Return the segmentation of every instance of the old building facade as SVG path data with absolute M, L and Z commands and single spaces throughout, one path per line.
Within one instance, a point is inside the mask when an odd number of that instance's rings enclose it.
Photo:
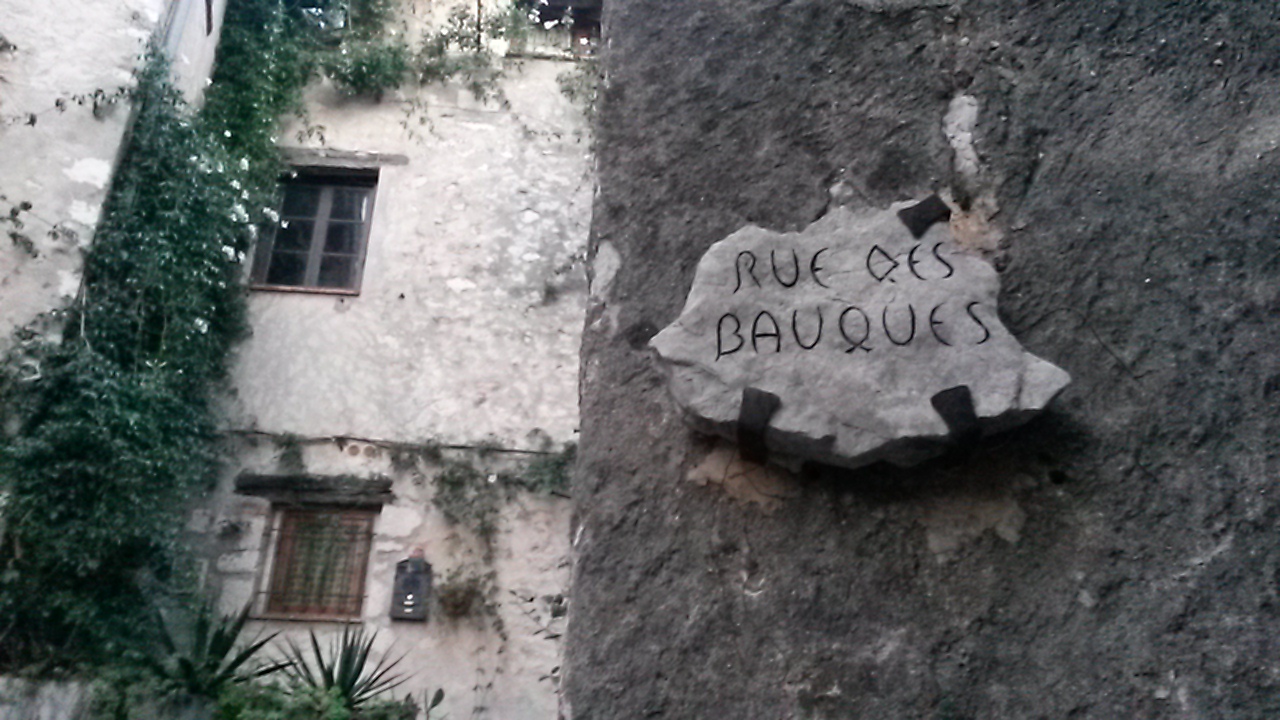
M 577 438 L 577 352 L 586 296 L 585 248 L 592 196 L 590 140 L 582 107 L 560 90 L 593 48 L 599 8 L 545 7 L 518 39 L 485 39 L 493 64 L 482 92 L 457 81 L 422 85 L 411 81 L 380 97 L 350 94 L 323 80 L 307 88 L 307 118 L 286 119 L 278 138 L 289 165 L 277 227 L 264 230 L 258 249 L 244 261 L 252 335 L 239 347 L 220 418 L 227 462 L 217 490 L 190 515 L 189 538 L 198 555 L 199 584 L 225 614 L 251 605 L 255 629 L 303 642 L 311 631 L 324 641 L 356 623 L 377 634 L 375 653 L 401 659 L 396 697 L 446 691 L 442 711 L 453 717 L 554 718 L 559 707 L 559 671 L 569 569 L 568 464 Z M 81 247 L 87 246 L 128 126 L 129 104 L 99 97 L 101 107 L 63 109 L 66 98 L 127 84 L 147 41 L 157 32 L 174 60 L 176 80 L 194 103 L 209 76 L 223 3 L 136 2 L 104 25 L 78 67 L 62 53 L 39 54 L 42 19 L 11 6 L 0 8 L 0 30 L 11 44 L 0 55 L 0 72 L 21 91 L 0 100 L 6 120 L 0 163 L 7 167 L 0 190 L 16 208 L 28 193 L 41 199 L 20 212 L 33 247 L 6 243 L 1 316 L 9 333 L 76 297 Z M 400 4 L 397 25 L 414 36 L 447 22 L 459 3 L 416 1 Z
M 379 631 L 378 650 L 399 657 L 415 691 L 445 688 L 445 710 L 455 717 L 555 718 L 569 566 L 568 483 L 531 490 L 530 473 L 563 473 L 558 461 L 577 438 L 577 354 L 585 295 L 583 260 L 591 197 L 591 177 L 582 112 L 559 92 L 555 80 L 573 61 L 527 58 L 511 66 L 500 87 L 510 107 L 478 101 L 465 90 L 448 87 L 423 90 L 425 129 L 407 137 L 402 103 L 349 98 L 324 85 L 310 93 L 311 121 L 325 127 L 325 143 L 289 148 L 299 175 L 287 188 L 281 221 L 313 230 L 323 222 L 334 238 L 343 193 L 362 216 L 346 233 L 365 234 L 363 264 L 355 289 L 303 288 L 306 270 L 280 270 L 288 251 L 258 255 L 250 306 L 253 334 L 239 353 L 226 423 L 235 461 L 212 507 L 197 512 L 191 529 L 210 538 L 206 580 L 227 613 L 250 602 L 273 630 L 330 635 L 356 619 Z M 391 614 L 397 564 L 417 554 L 431 565 L 434 589 L 425 621 L 397 620 Z M 350 543 L 306 558 L 304 545 L 334 530 Z M 343 567 L 332 580 L 306 581 L 334 561 Z

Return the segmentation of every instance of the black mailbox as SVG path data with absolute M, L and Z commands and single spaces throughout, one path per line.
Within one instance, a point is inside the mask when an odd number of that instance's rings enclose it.
M 432 586 L 432 570 L 430 564 L 420 557 L 411 557 L 397 563 L 394 581 L 390 617 L 394 620 L 426 621 L 428 615 L 427 602 Z

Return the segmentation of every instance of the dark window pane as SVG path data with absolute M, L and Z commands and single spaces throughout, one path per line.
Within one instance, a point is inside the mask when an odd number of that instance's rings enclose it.
M 307 251 L 310 247 L 314 223 L 309 221 L 299 220 L 286 220 L 282 221 L 276 233 L 275 248 L 281 250 L 288 250 Z
M 258 256 L 269 255 L 265 270 L 255 266 L 254 275 L 261 284 L 303 288 L 325 288 L 354 290 L 358 285 L 369 221 L 372 211 L 374 174 L 359 173 L 352 175 L 304 171 L 302 175 L 281 184 L 281 216 L 272 238 L 264 244 Z
M 352 223 L 331 222 L 327 229 L 327 236 L 324 247 L 324 252 L 353 254 L 358 251 L 359 243 L 359 235 L 363 225 Z
M 366 219 L 368 190 L 363 188 L 334 187 L 330 218 L 337 219 L 362 221 Z
M 326 255 L 322 257 L 317 284 L 321 287 L 340 288 L 349 288 L 354 285 L 351 281 L 355 258 L 350 256 L 336 255 Z
M 303 253 L 277 251 L 273 253 L 266 279 L 266 284 L 300 286 L 305 282 L 307 254 Z
M 314 218 L 318 211 L 321 188 L 310 186 L 286 185 L 284 191 L 282 215 L 288 217 Z

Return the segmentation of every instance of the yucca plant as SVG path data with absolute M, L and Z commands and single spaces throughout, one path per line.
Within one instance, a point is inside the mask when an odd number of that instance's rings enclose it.
M 141 663 L 153 672 L 168 689 L 215 700 L 228 684 L 245 682 L 285 669 L 290 663 L 286 661 L 260 665 L 250 661 L 277 633 L 256 639 L 236 649 L 239 637 L 248 619 L 250 609 L 248 605 L 237 614 L 217 618 L 207 602 L 198 609 L 192 626 L 189 642 L 178 643 L 164 622 L 160 623 L 160 640 L 166 656 L 160 658 L 144 656 Z
M 377 632 L 366 635 L 363 628 L 347 626 L 342 633 L 328 644 L 327 651 L 323 650 L 314 632 L 310 633 L 310 656 L 292 640 L 286 642 L 285 653 L 289 663 L 286 672 L 295 687 L 329 692 L 336 690 L 348 709 L 355 710 L 376 696 L 401 685 L 407 678 L 390 672 L 403 660 L 403 656 L 393 660 L 383 657 L 371 664 L 370 654 Z

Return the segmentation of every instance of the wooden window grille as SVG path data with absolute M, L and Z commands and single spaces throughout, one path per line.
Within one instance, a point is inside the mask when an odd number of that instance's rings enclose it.
M 376 512 L 367 510 L 333 509 L 289 509 L 281 511 L 266 606 L 266 615 L 282 617 L 348 619 L 359 617 L 362 609 L 368 561 Z

